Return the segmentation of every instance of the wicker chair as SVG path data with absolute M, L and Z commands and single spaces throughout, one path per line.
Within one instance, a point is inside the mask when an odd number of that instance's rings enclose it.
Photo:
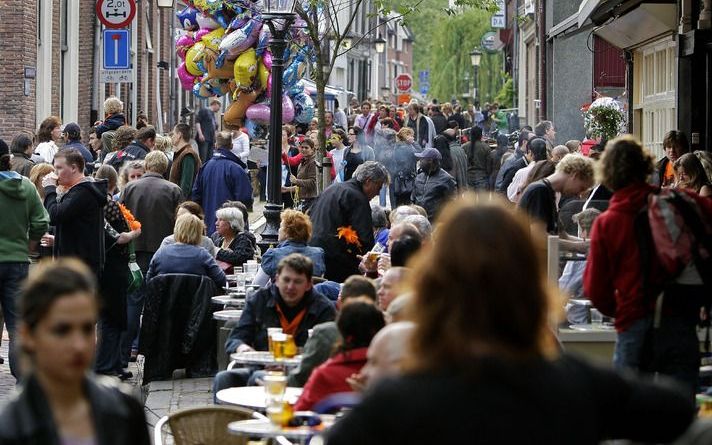
M 154 428 L 154 445 L 160 445 L 167 444 L 167 437 L 172 436 L 174 445 L 247 445 L 247 438 L 230 434 L 227 427 L 230 422 L 258 418 L 263 420 L 264 416 L 246 408 L 225 406 L 208 406 L 206 407 L 190 408 L 178 411 L 163 417 L 157 422 Z

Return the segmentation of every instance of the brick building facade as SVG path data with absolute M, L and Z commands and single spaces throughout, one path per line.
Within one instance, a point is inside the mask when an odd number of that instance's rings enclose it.
M 99 84 L 99 68 L 102 26 L 96 17 L 94 0 L 5 0 L 0 3 L 0 15 L 4 24 L 0 27 L 0 37 L 4 43 L 5 63 L 0 65 L 0 96 L 3 100 L 0 109 L 0 137 L 9 143 L 15 135 L 21 132 L 35 132 L 43 119 L 51 115 L 59 116 L 63 123 L 76 121 L 86 134 L 94 121 L 103 118 L 102 104 L 105 97 L 118 94 L 125 105 L 125 110 L 129 123 L 135 123 L 135 113 L 142 111 L 147 114 L 149 121 L 165 132 L 176 122 L 178 97 L 171 97 L 171 67 L 175 61 L 172 49 L 174 10 L 159 10 L 154 0 L 137 0 L 137 12 L 132 24 L 132 46 L 136 70 L 136 93 L 131 84 Z M 165 62 L 164 68 L 157 68 L 158 62 Z M 188 99 L 185 92 L 180 99 Z

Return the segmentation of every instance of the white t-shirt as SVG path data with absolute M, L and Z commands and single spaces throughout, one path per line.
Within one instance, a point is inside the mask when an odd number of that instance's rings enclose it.
M 35 154 L 42 156 L 43 160 L 47 163 L 52 164 L 54 157 L 58 151 L 58 148 L 54 141 L 49 141 L 47 142 L 43 142 L 39 144 L 35 149 Z
M 232 153 L 236 155 L 242 162 L 246 164 L 250 153 L 249 136 L 245 133 L 241 131 L 240 135 L 232 139 Z

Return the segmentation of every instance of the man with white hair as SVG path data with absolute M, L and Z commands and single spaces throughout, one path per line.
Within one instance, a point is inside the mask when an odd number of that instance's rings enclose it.
M 399 294 L 400 287 L 407 276 L 408 269 L 404 267 L 391 267 L 384 274 L 377 292 L 378 303 L 379 308 L 383 311 L 387 311 L 391 303 Z
M 355 374 L 347 380 L 354 390 L 362 391 L 384 378 L 401 374 L 403 367 L 403 363 L 407 350 L 407 344 L 415 328 L 415 323 L 406 321 L 389 324 L 376 334 L 372 340 L 367 353 L 367 362 L 359 374 Z
M 413 215 L 409 215 L 404 218 L 403 222 L 410 224 L 416 227 L 421 236 L 421 242 L 429 242 L 432 237 L 432 225 L 425 216 L 418 214 Z

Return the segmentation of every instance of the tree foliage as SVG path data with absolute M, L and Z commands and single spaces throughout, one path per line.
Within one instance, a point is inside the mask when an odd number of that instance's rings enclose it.
M 445 16 L 433 13 L 447 4 L 447 0 L 431 0 L 429 7 L 422 8 L 410 18 L 411 30 L 415 33 L 414 56 L 414 71 L 430 70 L 430 90 L 428 95 L 441 101 L 450 101 L 452 97 L 461 98 L 466 93 L 472 93 L 474 85 L 472 81 L 474 69 L 471 64 L 470 53 L 473 49 L 481 46 L 481 38 L 490 28 L 491 9 L 482 8 L 466 8 L 458 14 Z M 493 102 L 504 84 L 503 61 L 501 52 L 490 54 L 485 52 L 482 57 L 478 71 L 478 89 L 481 102 Z

